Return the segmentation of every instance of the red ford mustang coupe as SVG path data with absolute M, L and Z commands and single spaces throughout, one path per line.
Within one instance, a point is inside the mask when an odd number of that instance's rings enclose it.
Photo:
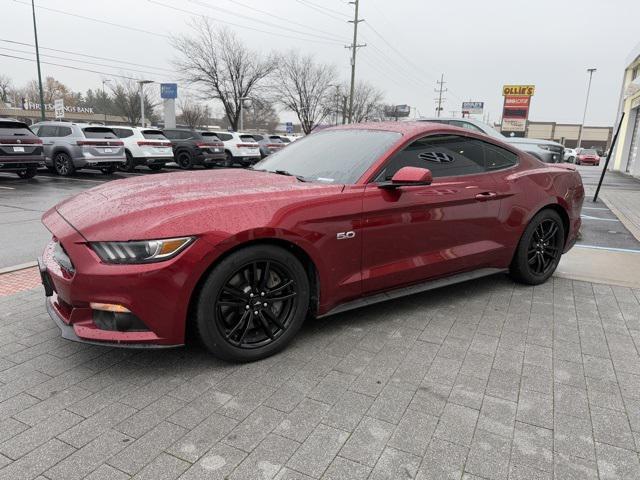
M 50 315 L 68 339 L 110 346 L 163 347 L 183 345 L 187 329 L 192 327 L 213 354 L 227 360 L 248 361 L 271 355 L 289 343 L 308 316 L 321 316 L 502 271 L 509 271 L 514 280 L 536 285 L 550 278 L 562 256 L 576 241 L 585 189 L 573 165 L 547 164 L 496 139 L 447 125 L 426 123 L 376 123 L 331 128 L 303 138 L 246 170 L 236 169 L 175 173 L 110 182 L 79 194 L 49 210 L 42 220 L 53 236 L 39 262 Z

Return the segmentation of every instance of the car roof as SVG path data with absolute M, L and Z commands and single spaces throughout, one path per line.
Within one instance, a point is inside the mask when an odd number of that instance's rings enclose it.
M 465 133 L 471 131 L 445 124 L 437 123 L 433 123 L 426 121 L 413 121 L 401 122 L 389 121 L 387 122 L 374 122 L 343 125 L 335 127 L 331 127 L 319 131 L 340 130 L 347 129 L 387 131 L 399 133 L 408 136 L 412 136 L 444 129 L 457 132 L 464 131 Z

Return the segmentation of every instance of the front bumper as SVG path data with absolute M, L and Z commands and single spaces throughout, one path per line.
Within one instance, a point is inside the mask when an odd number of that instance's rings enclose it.
M 47 300 L 47 309 L 51 317 L 60 328 L 64 337 L 72 340 L 111 346 L 147 348 L 177 347 L 184 344 L 188 307 L 195 284 L 206 268 L 202 260 L 209 248 L 206 243 L 197 241 L 174 258 L 163 262 L 135 265 L 116 265 L 102 263 L 81 235 L 76 231 L 55 211 L 49 211 L 43 219 L 45 225 L 59 241 L 73 264 L 74 271 L 70 272 L 60 265 L 54 255 L 55 245 L 54 240 L 47 245 L 39 262 L 39 266 Z M 144 324 L 145 329 L 117 330 L 102 326 L 98 312 L 90 307 L 93 302 L 123 306 Z

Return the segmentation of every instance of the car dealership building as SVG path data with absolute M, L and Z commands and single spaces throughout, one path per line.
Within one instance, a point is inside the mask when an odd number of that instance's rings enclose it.
M 613 164 L 612 169 L 640 177 L 640 44 L 638 44 L 627 58 L 623 79 L 617 117 L 618 121 L 624 111 L 624 118 L 621 125 L 619 136 L 612 160 Z

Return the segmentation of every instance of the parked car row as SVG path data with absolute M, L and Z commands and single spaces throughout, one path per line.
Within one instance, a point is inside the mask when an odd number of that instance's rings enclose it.
M 53 121 L 38 122 L 30 127 L 24 123 L 0 118 L 0 171 L 12 171 L 24 178 L 31 178 L 36 175 L 38 167 L 46 166 L 50 171 L 62 176 L 71 176 L 79 169 L 90 169 L 99 170 L 106 174 L 112 174 L 116 169 L 131 172 L 138 166 L 145 166 L 156 172 L 174 161 L 181 169 L 191 169 L 197 166 L 208 168 L 216 166 L 231 167 L 235 165 L 247 167 L 283 148 L 293 140 L 289 138 L 265 133 L 254 134 L 220 131 L 197 130 L 185 128 L 163 129 L 145 127 L 109 126 Z

